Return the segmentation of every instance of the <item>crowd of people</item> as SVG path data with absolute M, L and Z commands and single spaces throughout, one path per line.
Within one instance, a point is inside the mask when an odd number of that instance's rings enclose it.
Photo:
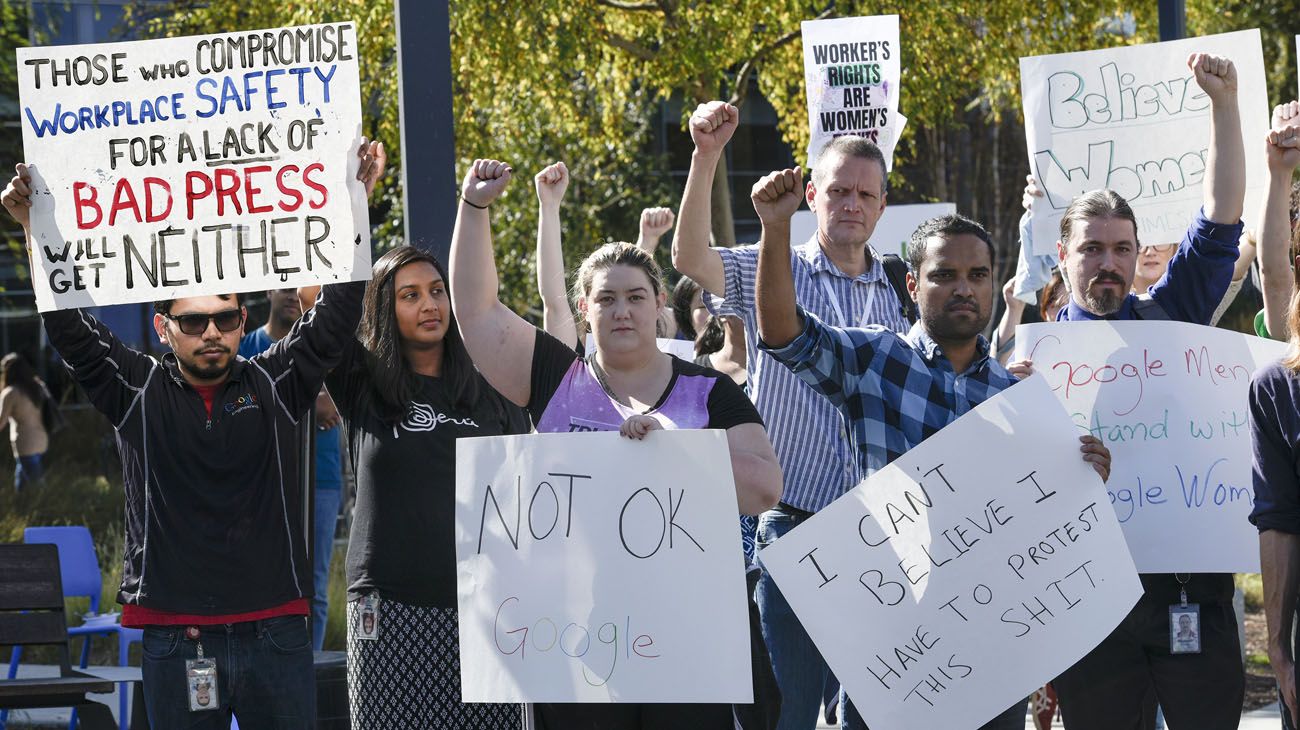
M 762 549 L 969 410 L 1033 372 L 1032 360 L 1007 361 L 1022 307 L 1006 286 L 1008 308 L 992 344 L 984 337 L 994 311 L 996 246 L 980 222 L 955 214 L 928 220 L 913 232 L 905 261 L 877 254 L 870 241 L 889 194 L 886 162 L 878 146 L 859 136 L 838 137 L 821 152 L 806 182 L 801 168 L 773 171 L 754 184 L 751 199 L 763 230 L 758 243 L 730 248 L 711 246 L 710 199 L 717 163 L 740 122 L 737 108 L 720 101 L 700 105 L 688 121 L 694 152 L 679 207 L 643 212 L 638 242 L 600 245 L 579 264 L 570 289 L 561 252 L 561 208 L 570 173 L 559 161 L 533 177 L 538 200 L 537 281 L 544 321 L 536 327 L 500 302 L 490 214 L 515 174 L 507 161 L 476 159 L 464 177 L 448 263 L 408 245 L 375 259 L 370 281 L 273 292 L 267 326 L 244 335 L 247 314 L 237 293 L 156 302 L 154 328 L 169 353 L 158 359 L 133 351 L 91 315 L 74 309 L 44 314 L 46 333 L 81 388 L 117 431 L 127 500 L 122 623 L 144 628 L 144 695 L 152 727 L 227 727 L 232 712 L 244 728 L 312 727 L 315 709 L 311 648 L 320 646 L 329 541 L 306 547 L 297 432 L 316 413 L 318 534 L 334 535 L 318 515 L 336 516 L 338 462 L 346 458 L 356 477 L 356 504 L 346 560 L 348 679 L 353 727 L 603 729 L 665 728 L 810 730 L 824 707 L 846 728 L 867 727 L 848 696 L 834 697 L 835 677 L 762 562 Z M 605 430 L 641 441 L 656 429 L 725 429 L 749 577 L 754 704 L 473 704 L 460 701 L 454 494 L 458 437 Z M 1047 321 L 1162 320 L 1212 324 L 1257 256 L 1265 299 L 1258 332 L 1293 342 L 1292 355 L 1255 375 L 1250 396 L 1256 503 L 1273 665 L 1289 722 L 1297 712 L 1292 624 L 1300 580 L 1300 324 L 1289 255 L 1296 219 L 1291 177 L 1300 160 L 1300 103 L 1276 107 L 1267 139 L 1243 146 L 1234 65 L 1226 58 L 1196 53 L 1187 61 L 1211 107 L 1203 204 L 1180 242 L 1141 241 L 1129 202 L 1107 189 L 1074 198 L 1061 220 L 1056 273 L 1038 295 Z M 1230 574 L 1142 575 L 1143 597 L 1111 634 L 1053 682 L 1069 729 L 1154 728 L 1158 707 L 1172 728 L 1235 728 L 1245 689 Z M 38 394 L 19 366 L 4 359 L 0 414 L 27 425 Z M 1269 188 L 1251 234 L 1243 224 L 1247 154 L 1266 154 Z M 20 164 L 0 202 L 27 229 L 32 177 Z M 383 145 L 362 141 L 358 178 L 371 192 L 386 168 Z M 212 661 L 216 702 L 197 710 L 188 672 Z M 1076 455 L 1108 479 L 1112 458 L 1103 441 L 1082 435 Z M 13 429 L 21 479 L 39 478 L 41 442 L 21 440 Z M 670 260 L 681 277 L 671 290 L 653 256 L 661 236 L 675 227 Z M 791 216 L 806 203 L 818 225 L 808 241 L 791 241 Z M 1027 704 L 1019 700 L 984 728 L 1023 728 Z M 1171 604 L 1199 604 L 1199 625 L 1170 628 Z M 662 338 L 693 340 L 693 361 L 664 353 Z M 1024 201 L 1031 213 L 1039 196 L 1031 178 Z

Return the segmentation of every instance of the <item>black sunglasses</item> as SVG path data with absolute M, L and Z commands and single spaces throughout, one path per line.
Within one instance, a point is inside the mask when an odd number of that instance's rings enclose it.
M 218 330 L 222 332 L 230 332 L 235 330 L 242 324 L 243 315 L 240 309 L 232 309 L 210 314 L 186 314 L 178 315 L 164 314 L 166 318 L 175 322 L 183 334 L 194 336 L 201 335 L 206 331 L 209 322 L 214 322 Z

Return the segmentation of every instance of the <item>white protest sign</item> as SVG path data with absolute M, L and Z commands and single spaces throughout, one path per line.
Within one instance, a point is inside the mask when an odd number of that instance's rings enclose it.
M 925 203 L 915 204 L 888 205 L 881 216 L 870 239 L 871 246 L 880 254 L 895 254 L 905 258 L 908 245 L 912 234 L 921 223 L 932 218 L 956 213 L 956 206 L 952 203 Z M 791 242 L 797 244 L 811 239 L 817 229 L 816 214 L 808 210 L 799 210 L 793 215 L 791 221 Z
M 654 431 L 642 442 L 612 433 L 545 434 L 458 439 L 456 531 L 462 700 L 466 702 L 753 702 L 744 560 L 737 528 L 738 508 L 724 431 Z
M 870 728 L 973 730 L 1024 698 L 1086 654 L 1123 619 L 1142 591 L 1116 519 L 1107 508 L 1100 476 L 1082 460 L 1078 435 L 1041 377 L 1033 377 L 986 401 L 923 442 L 762 551 L 759 555 Z
M 1203 51 L 1232 59 L 1238 73 L 1238 98 L 1246 155 L 1247 187 L 1245 211 L 1258 211 L 1264 184 L 1264 157 L 1250 152 L 1259 148 L 1269 128 L 1269 109 L 1259 30 L 1251 30 L 1137 46 L 1022 58 L 1020 68 L 1030 168 L 1045 195 L 1033 202 L 1033 253 L 1055 255 L 1061 217 L 1072 199 L 1083 192 L 1109 187 L 1130 202 L 1137 217 L 1139 240 L 1144 244 L 1178 243 L 1202 203 L 1202 187 L 1209 159 L 1210 99 L 1200 88 L 1186 62 L 1190 54 Z
M 688 362 L 693 362 L 695 357 L 694 342 L 689 340 L 662 338 L 656 338 L 657 347 L 662 352 L 673 355 Z M 585 350 L 588 354 L 596 351 L 594 335 L 588 332 L 585 338 Z
M 808 154 L 808 168 L 814 168 L 821 150 L 834 137 L 852 134 L 869 138 L 881 148 L 888 169 L 892 169 L 892 154 L 903 129 L 903 122 L 898 113 L 901 72 L 898 15 L 879 16 L 807 21 L 801 23 L 807 97 L 811 133 Z
M 351 22 L 110 44 L 17 49 L 24 157 L 33 167 L 32 248 L 33 286 L 40 311 L 365 279 L 370 276 L 370 239 L 364 186 L 355 180 L 361 131 L 356 31 Z
M 1254 370 L 1283 356 L 1285 344 L 1221 329 L 1176 322 L 1092 321 L 1020 325 L 1016 332 L 1016 359 L 1032 357 L 1034 370 L 1044 375 L 1080 431 L 1098 436 L 1113 453 L 1113 470 L 1107 484 L 1108 495 L 1140 573 L 1204 572 L 1259 572 L 1258 532 L 1247 520 L 1253 504 L 1251 441 L 1247 413 L 1248 383 Z

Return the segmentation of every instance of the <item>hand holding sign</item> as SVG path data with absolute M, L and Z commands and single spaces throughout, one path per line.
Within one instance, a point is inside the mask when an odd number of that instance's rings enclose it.
M 1269 168 L 1275 172 L 1291 173 L 1300 163 L 1300 102 L 1294 101 L 1274 107 L 1272 117 L 1271 129 L 1268 135 L 1266 146 Z
M 462 189 L 462 198 L 470 205 L 481 209 L 486 208 L 500 196 L 508 185 L 512 175 L 512 169 L 507 163 L 490 159 L 476 159 L 465 177 Z
M 797 168 L 771 172 L 756 182 L 751 191 L 751 197 L 756 213 L 764 225 L 779 223 L 787 223 L 803 201 L 804 196 L 802 168 Z
M 547 166 L 534 177 L 534 181 L 539 202 L 542 206 L 559 208 L 569 183 L 569 174 L 565 163 L 561 161 Z
M 706 155 L 719 155 L 731 138 L 738 126 L 739 112 L 735 106 L 721 101 L 713 101 L 699 105 L 689 121 L 690 133 L 697 152 Z
M 367 197 L 372 195 L 379 179 L 383 177 L 386 167 L 386 151 L 381 141 L 369 141 L 363 136 L 357 153 L 360 163 L 356 178 L 363 183 Z
M 1231 60 L 1221 56 L 1203 53 L 1192 53 L 1188 59 L 1188 67 L 1194 72 L 1197 85 L 1216 103 L 1233 101 L 1237 92 L 1237 71 Z
M 27 231 L 30 222 L 31 194 L 31 177 L 25 163 L 18 163 L 15 167 L 15 175 L 0 196 L 0 200 L 8 213 Z

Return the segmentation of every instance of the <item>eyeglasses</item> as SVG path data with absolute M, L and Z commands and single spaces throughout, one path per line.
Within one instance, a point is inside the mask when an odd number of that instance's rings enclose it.
M 209 314 L 187 314 L 177 315 L 165 314 L 164 317 L 176 323 L 182 333 L 193 336 L 202 335 L 207 329 L 209 322 L 215 323 L 217 328 L 220 332 L 230 332 L 235 330 L 243 323 L 243 315 L 240 309 L 233 309 Z

